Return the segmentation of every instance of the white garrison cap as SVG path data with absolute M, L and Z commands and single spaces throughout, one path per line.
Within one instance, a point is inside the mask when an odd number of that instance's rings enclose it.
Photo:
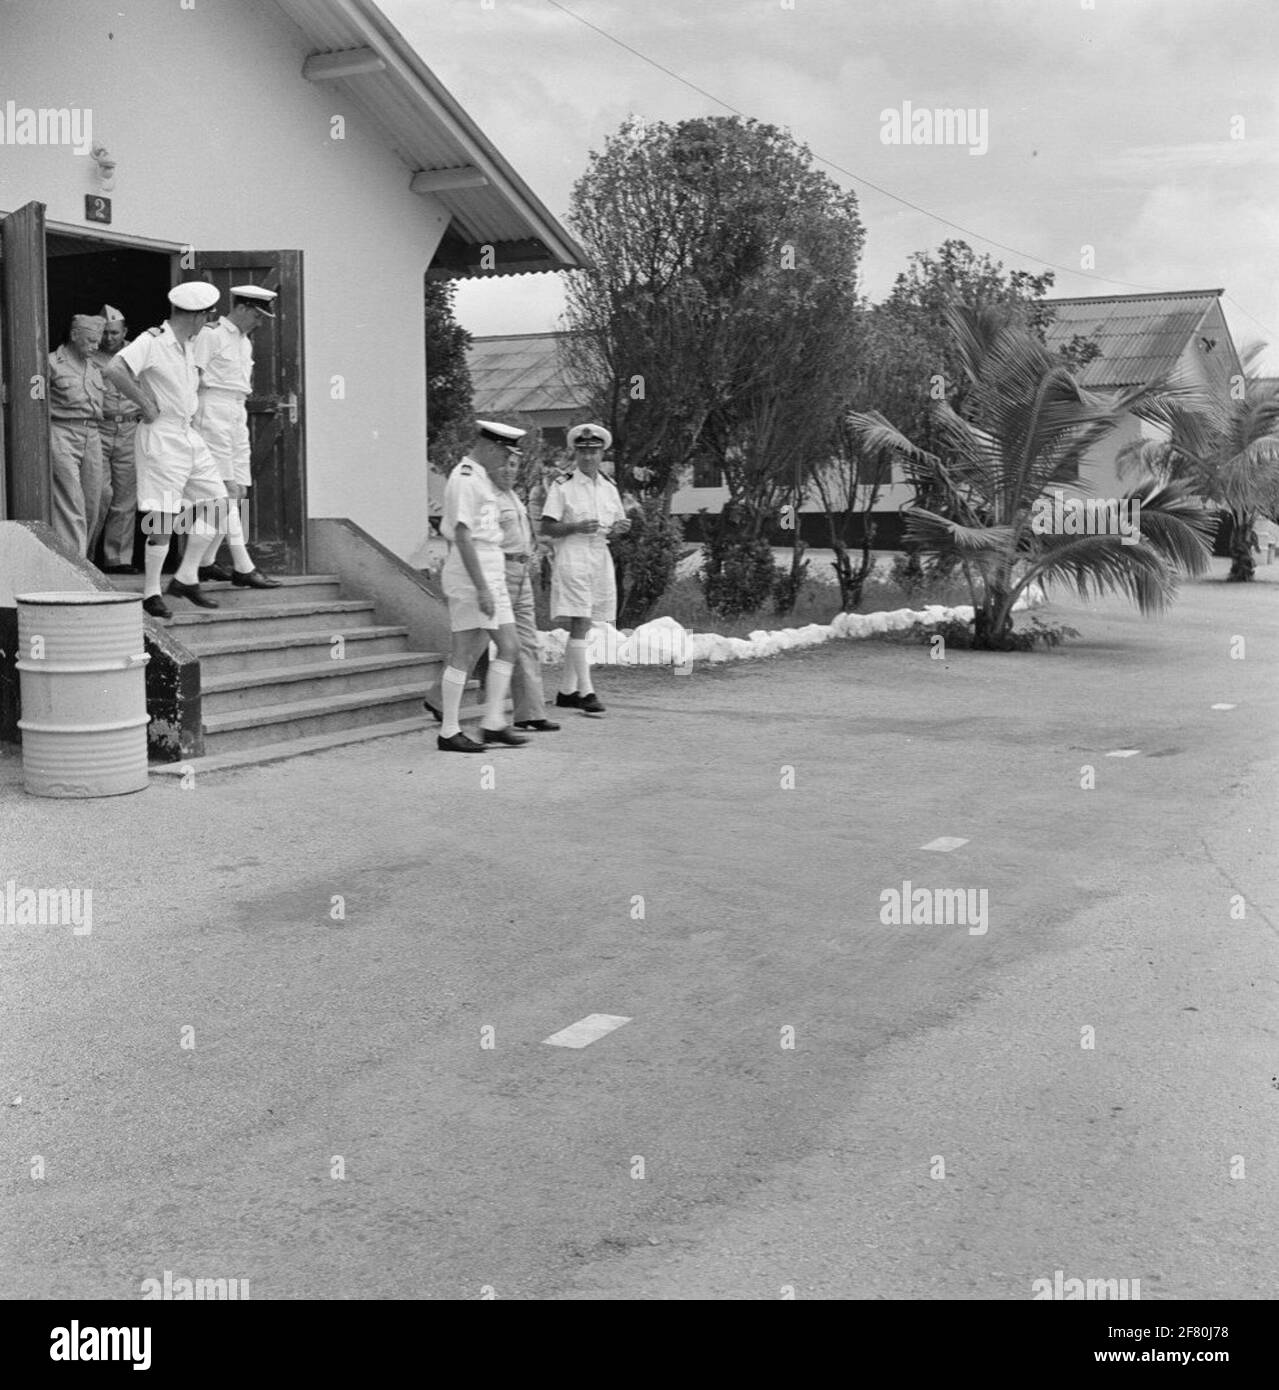
M 518 447 L 526 432 L 515 427 L 477 419 L 476 424 L 477 431 L 480 437 L 499 443 L 511 448 Z
M 170 290 L 168 296 L 171 303 L 177 309 L 189 312 L 208 310 L 216 304 L 219 298 L 219 292 L 211 283 L 201 280 L 196 280 L 181 283 Z
M 229 291 L 233 299 L 249 300 L 254 302 L 254 306 L 266 317 L 275 318 L 270 306 L 277 297 L 277 292 L 260 286 L 249 284 L 248 285 L 232 286 Z
M 125 322 L 123 314 L 117 309 L 109 305 L 104 305 L 101 310 L 101 317 L 108 323 L 116 322 L 121 323 Z
M 567 443 L 570 448 L 575 447 L 579 442 L 584 446 L 599 443 L 605 450 L 612 445 L 612 436 L 610 431 L 599 425 L 586 423 L 576 426 L 567 432 Z

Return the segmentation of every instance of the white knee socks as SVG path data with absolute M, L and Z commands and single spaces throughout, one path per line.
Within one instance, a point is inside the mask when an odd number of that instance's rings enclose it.
M 164 537 L 164 544 L 144 544 L 144 566 L 145 570 L 144 597 L 158 596 L 161 592 L 162 569 L 168 552 L 168 537 Z
M 236 573 L 249 574 L 255 567 L 246 546 L 240 513 L 240 502 L 231 499 L 228 503 L 226 530 L 228 545 Z
M 493 730 L 504 728 L 507 722 L 504 708 L 513 669 L 513 663 L 500 660 L 494 660 L 489 663 L 487 681 L 488 695 L 481 723 L 482 728 Z
M 460 709 L 467 679 L 467 672 L 448 665 L 442 673 L 441 682 L 441 713 L 442 717 L 441 736 L 446 738 L 451 737 L 460 732 Z
M 566 694 L 578 693 L 585 694 L 593 693 L 588 656 L 588 639 L 570 639 L 567 644 L 561 679 L 560 692 Z

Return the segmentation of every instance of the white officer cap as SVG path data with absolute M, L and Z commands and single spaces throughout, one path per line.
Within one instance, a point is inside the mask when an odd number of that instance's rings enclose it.
M 255 308 L 266 317 L 274 319 L 275 315 L 271 310 L 270 306 L 277 297 L 277 292 L 260 286 L 249 284 L 248 285 L 232 286 L 229 291 L 233 299 L 252 301 Z
M 476 419 L 477 434 L 481 437 L 500 444 L 512 449 L 517 448 L 526 431 L 510 426 L 495 422 L 486 421 Z
M 580 442 L 584 445 L 589 445 L 597 443 L 604 449 L 608 449 L 612 443 L 612 433 L 602 426 L 589 423 L 577 425 L 567 433 L 567 441 L 568 447 L 573 448 Z
M 104 305 L 101 310 L 101 316 L 108 324 L 113 322 L 120 323 L 125 322 L 123 314 L 117 309 L 109 305 Z
M 168 297 L 172 305 L 177 309 L 188 312 L 204 311 L 213 307 L 219 299 L 219 291 L 209 282 L 202 280 L 196 280 L 181 283 L 169 291 Z

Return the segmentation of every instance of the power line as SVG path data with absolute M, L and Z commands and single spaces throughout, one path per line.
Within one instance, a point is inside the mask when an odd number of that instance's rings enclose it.
M 929 210 L 854 172 L 817 152 L 812 155 L 820 163 L 904 206 L 962 234 L 1021 258 L 1068 275 L 1155 294 L 1169 293 L 1157 287 L 1108 277 L 1058 264 L 986 236 Z M 737 116 L 749 120 L 749 116 L 725 100 L 701 87 L 570 9 L 558 0 L 545 0 L 550 5 L 640 60 Z M 1278 335 L 1226 294 L 1231 303 L 1273 338 Z

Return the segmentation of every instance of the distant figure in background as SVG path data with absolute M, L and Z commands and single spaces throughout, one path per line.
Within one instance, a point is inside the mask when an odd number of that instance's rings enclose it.
M 97 530 L 103 494 L 103 464 L 99 424 L 103 416 L 105 385 L 95 358 L 106 322 L 100 316 L 77 314 L 72 318 L 64 343 L 49 355 L 49 402 L 53 483 L 52 510 L 54 532 L 81 557 L 88 557 L 90 539 Z
M 199 407 L 193 423 L 214 458 L 230 499 L 225 516 L 225 533 L 234 569 L 229 572 L 216 564 L 218 545 L 213 546 L 199 579 L 229 580 L 236 586 L 263 589 L 280 587 L 280 581 L 260 573 L 250 556 L 245 541 L 241 511 L 251 485 L 251 449 L 246 403 L 252 392 L 253 364 L 251 337 L 263 319 L 275 319 L 271 307 L 277 292 L 253 285 L 231 286 L 231 310 L 198 336 L 194 345 L 195 363 L 200 372 Z
M 105 384 L 103 417 L 99 428 L 103 461 L 103 505 L 98 529 L 103 544 L 103 571 L 110 574 L 134 574 L 143 572 L 133 561 L 137 505 L 135 445 L 137 425 L 142 416 L 139 407 L 109 382 Z M 100 347 L 93 359 L 104 374 L 116 354 L 126 345 L 127 325 L 121 311 L 105 304 L 100 312 L 105 324 Z M 91 555 L 98 541 L 96 536 L 90 538 L 89 550 Z

